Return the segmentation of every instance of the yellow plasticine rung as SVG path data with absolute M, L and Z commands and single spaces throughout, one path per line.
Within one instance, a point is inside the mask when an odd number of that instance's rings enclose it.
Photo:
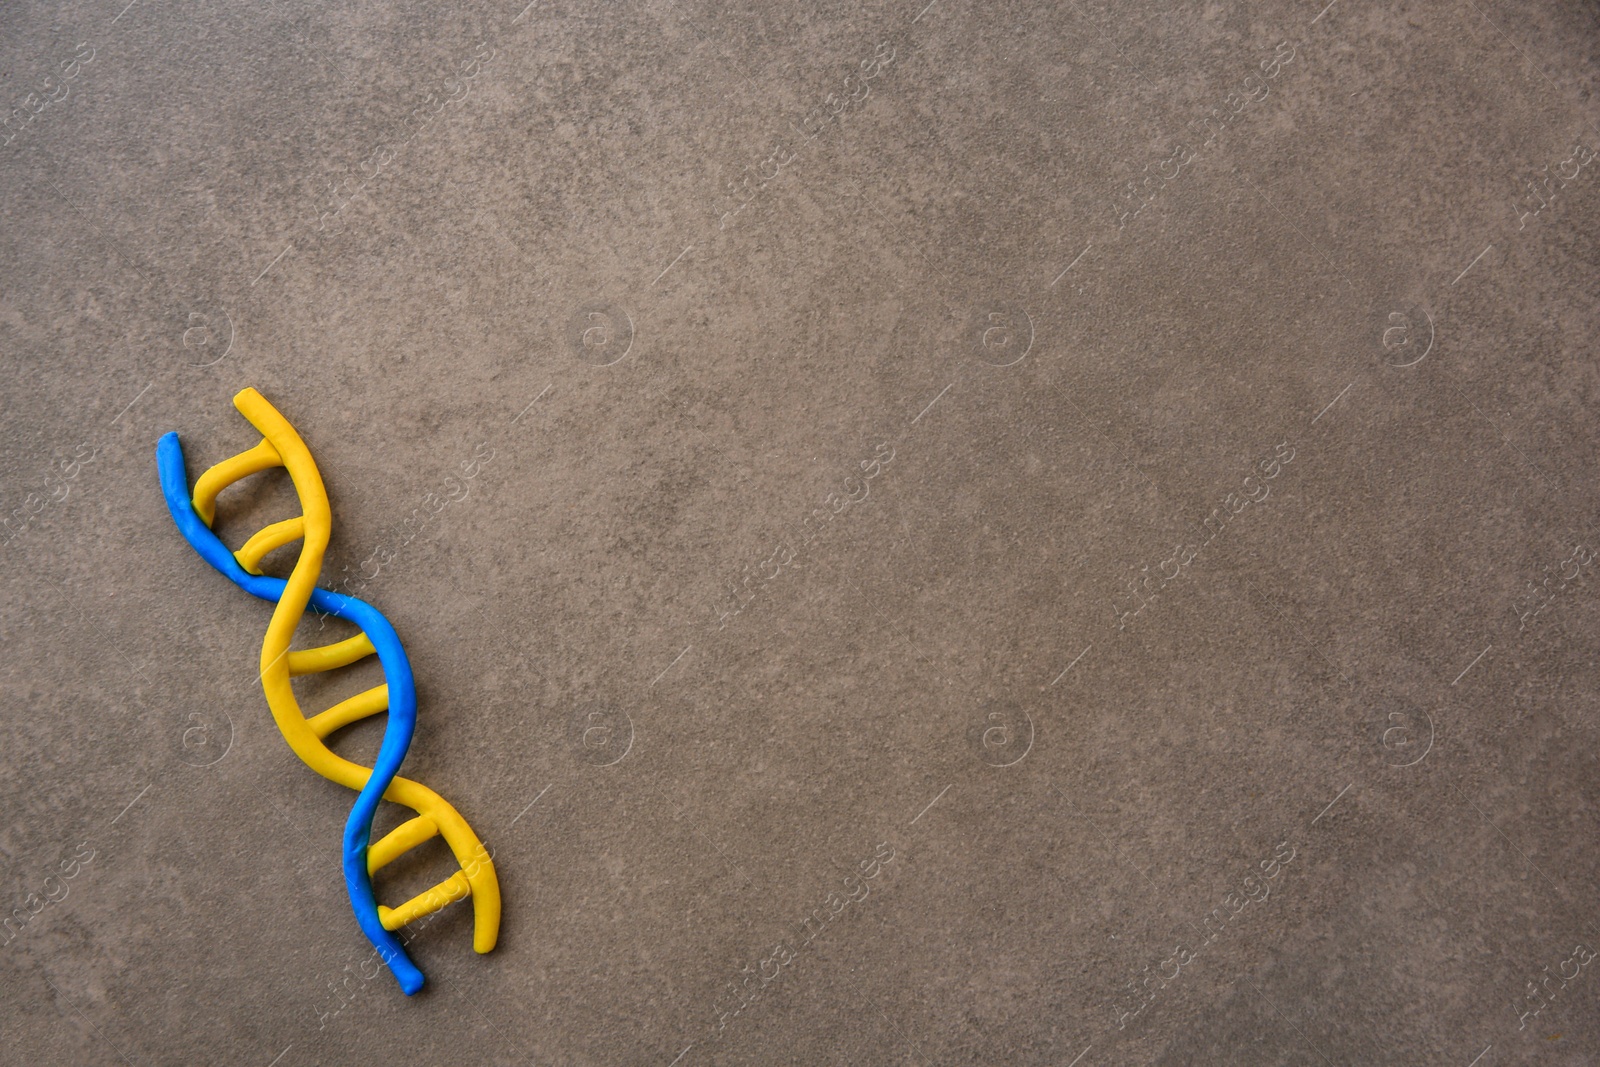
M 375 649 L 367 635 L 363 632 L 337 643 L 304 650 L 288 652 L 287 659 L 288 673 L 291 677 L 321 672 L 345 666 L 374 653 Z
M 388 684 L 380 685 L 351 697 L 308 719 L 307 724 L 318 738 L 324 738 L 340 728 L 383 711 L 388 707 Z
M 470 895 L 471 889 L 466 872 L 458 872 L 429 890 L 397 908 L 391 909 L 380 905 L 378 909 L 380 921 L 384 928 L 391 931 L 398 929 L 411 922 L 441 909 L 451 903 Z
M 283 464 L 278 450 L 265 438 L 251 449 L 215 464 L 200 476 L 194 484 L 192 499 L 195 510 L 209 528 L 214 520 L 216 498 L 226 487 L 245 477 Z
M 420 815 L 408 821 L 369 846 L 367 861 L 369 876 L 411 849 L 436 836 L 439 831 L 437 823 L 426 815 Z
M 234 555 L 242 567 L 250 574 L 260 575 L 259 563 L 265 555 L 278 548 L 304 537 L 304 516 L 296 516 L 267 526 L 251 537 Z

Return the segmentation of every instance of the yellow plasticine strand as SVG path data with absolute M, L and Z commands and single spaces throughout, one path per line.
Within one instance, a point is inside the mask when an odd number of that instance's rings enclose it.
M 206 471 L 196 480 L 193 491 L 193 507 L 208 527 L 213 524 L 216 498 L 221 491 L 244 477 L 282 464 L 279 454 L 270 442 L 265 439 L 251 449 L 218 463 Z
M 306 720 L 308 725 L 318 738 L 322 739 L 341 728 L 388 709 L 388 684 L 381 684 L 349 698 Z
M 470 885 L 465 872 L 458 872 L 449 878 L 397 908 L 391 909 L 379 906 L 379 918 L 385 928 L 392 931 L 420 918 L 437 911 L 451 903 L 470 895 Z
M 290 651 L 287 655 L 288 672 L 292 676 L 298 676 L 326 671 L 349 665 L 375 653 L 375 649 L 366 633 L 362 632 L 352 637 L 332 644 L 304 650 Z
M 290 424 L 254 389 L 245 389 L 234 397 L 235 406 L 274 448 L 288 472 L 303 506 L 304 530 L 301 553 L 269 622 L 261 653 L 261 679 L 268 704 L 283 736 L 297 756 L 317 773 L 359 791 L 370 776 L 370 770 L 334 755 L 310 729 L 291 689 L 288 659 L 290 641 L 310 599 L 331 534 L 331 512 L 323 481 L 308 448 Z M 484 846 L 467 823 L 442 797 L 421 785 L 397 776 L 384 794 L 384 799 L 395 800 L 432 817 L 464 871 Z M 474 901 L 474 947 L 480 954 L 491 950 L 497 939 L 500 899 L 492 864 L 485 858 L 468 877 Z
M 240 478 L 280 465 L 289 472 L 303 515 L 259 530 L 234 556 L 250 574 L 265 554 L 299 538 L 301 550 L 274 608 L 261 649 L 261 683 L 274 720 L 292 751 L 310 768 L 331 781 L 360 792 L 370 779 L 373 771 L 334 754 L 322 740 L 337 729 L 389 708 L 388 685 L 381 685 L 343 701 L 308 720 L 293 693 L 291 677 L 343 667 L 376 651 L 365 631 L 335 644 L 291 652 L 292 636 L 313 595 L 331 535 L 331 510 L 320 473 L 308 448 L 287 420 L 253 388 L 235 395 L 234 405 L 264 437 L 258 445 L 207 470 L 194 484 L 192 505 L 208 527 L 213 524 L 217 494 Z M 368 847 L 367 868 L 372 872 L 434 836 L 442 836 L 462 868 L 435 888 L 394 910 L 378 905 L 378 920 L 391 931 L 467 895 L 474 901 L 474 950 L 484 954 L 496 944 L 502 902 L 490 853 L 459 812 L 432 789 L 396 775 L 383 793 L 383 799 L 413 809 L 418 815 Z
M 262 574 L 258 564 L 264 556 L 274 550 L 301 538 L 303 534 L 303 521 L 301 517 L 294 517 L 268 526 L 257 532 L 235 553 L 235 557 L 247 572 L 257 575 Z

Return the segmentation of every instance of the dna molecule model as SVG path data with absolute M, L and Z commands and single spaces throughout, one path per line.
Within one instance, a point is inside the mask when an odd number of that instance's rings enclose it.
M 211 467 L 189 487 L 179 434 L 167 432 L 157 444 L 157 459 L 163 495 L 180 532 L 201 557 L 246 592 L 275 605 L 262 645 L 260 681 L 273 718 L 292 751 L 314 771 L 359 793 L 345 824 L 342 853 L 347 892 L 358 924 L 408 996 L 420 990 L 425 980 L 393 932 L 466 896 L 474 902 L 474 950 L 487 954 L 496 944 L 501 907 L 498 883 L 489 851 L 457 810 L 431 789 L 397 775 L 414 733 L 417 701 L 414 679 L 406 653 L 388 619 L 363 600 L 316 587 L 331 534 L 331 508 L 313 455 L 291 424 L 256 390 L 248 387 L 233 398 L 234 405 L 263 437 L 257 445 Z M 213 531 L 218 493 L 243 478 L 279 466 L 287 470 L 303 514 L 261 528 L 234 552 Z M 435 836 L 442 836 L 461 867 L 454 875 L 393 910 L 377 903 L 371 876 L 387 864 Z M 386 682 L 309 717 L 299 708 L 290 679 L 349 665 L 374 654 L 378 657 Z M 370 770 L 335 754 L 324 740 L 342 727 L 387 710 L 388 716 L 378 756 Z M 345 640 L 316 648 L 290 650 L 291 638 L 307 608 L 353 623 L 361 632 Z M 403 805 L 417 814 L 374 843 L 369 840 L 380 799 Z M 300 540 L 299 556 L 287 580 L 264 575 L 258 565 L 267 553 Z

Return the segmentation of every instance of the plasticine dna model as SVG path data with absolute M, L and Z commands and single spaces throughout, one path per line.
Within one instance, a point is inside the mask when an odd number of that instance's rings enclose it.
M 309 449 L 289 422 L 253 388 L 236 394 L 234 405 L 264 437 L 259 444 L 210 468 L 195 482 L 191 497 L 179 435 L 169 432 L 158 442 L 157 457 L 163 494 L 179 530 L 201 557 L 248 593 L 276 604 L 262 645 L 260 679 L 271 713 L 289 746 L 301 760 L 324 777 L 359 792 L 343 833 L 343 867 L 349 898 L 361 928 L 409 996 L 421 988 L 425 979 L 392 932 L 465 896 L 473 898 L 475 950 L 488 953 L 496 943 L 501 907 L 497 878 L 487 849 L 461 815 L 435 791 L 397 775 L 413 736 L 416 713 L 416 690 L 408 659 L 394 629 L 381 613 L 361 600 L 315 587 L 331 534 L 331 510 L 322 480 Z M 286 468 L 300 502 L 302 515 L 271 524 L 255 534 L 235 553 L 212 530 L 218 493 L 241 478 L 278 466 Z M 377 904 L 370 878 L 377 870 L 436 835 L 443 837 L 462 867 L 453 876 L 396 909 Z M 295 698 L 290 678 L 349 665 L 376 652 L 386 681 L 307 719 Z M 323 740 L 335 730 L 387 709 L 389 714 L 378 757 L 370 770 L 332 753 Z M 290 640 L 308 605 L 319 612 L 353 622 L 362 632 L 324 647 L 290 651 Z M 418 814 L 369 847 L 373 821 L 380 798 L 404 805 Z M 287 580 L 263 575 L 258 564 L 267 553 L 300 539 L 300 554 Z

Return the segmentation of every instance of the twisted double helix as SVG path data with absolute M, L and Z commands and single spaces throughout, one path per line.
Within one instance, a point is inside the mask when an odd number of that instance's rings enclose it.
M 158 442 L 157 459 L 164 497 L 179 530 L 201 557 L 246 592 L 275 604 L 262 646 L 260 681 L 275 722 L 294 753 L 318 774 L 359 792 L 343 832 L 343 872 L 356 921 L 408 996 L 418 991 L 425 980 L 392 932 L 468 895 L 474 906 L 474 949 L 488 953 L 496 943 L 501 907 L 497 878 L 487 849 L 461 815 L 432 789 L 397 775 L 413 735 L 416 716 L 416 688 L 407 656 L 390 622 L 369 603 L 316 586 L 331 533 L 331 511 L 321 476 L 307 446 L 289 422 L 253 388 L 236 394 L 234 405 L 263 436 L 259 444 L 210 468 L 196 480 L 191 495 L 179 435 L 170 431 Z M 230 551 L 212 529 L 219 492 L 247 476 L 279 466 L 287 469 L 303 514 L 261 528 L 236 551 Z M 377 903 L 370 878 L 379 869 L 438 834 L 444 838 L 461 867 L 456 874 L 393 910 Z M 292 677 L 344 667 L 376 653 L 386 682 L 307 718 L 295 698 Z M 324 742 L 335 730 L 385 710 L 389 716 L 375 765 L 370 770 L 334 754 Z M 359 634 L 329 645 L 291 652 L 290 641 L 307 607 L 356 624 Z M 380 799 L 403 805 L 417 814 L 369 847 L 373 821 Z M 259 565 L 265 554 L 300 540 L 300 553 L 288 580 L 262 575 Z

